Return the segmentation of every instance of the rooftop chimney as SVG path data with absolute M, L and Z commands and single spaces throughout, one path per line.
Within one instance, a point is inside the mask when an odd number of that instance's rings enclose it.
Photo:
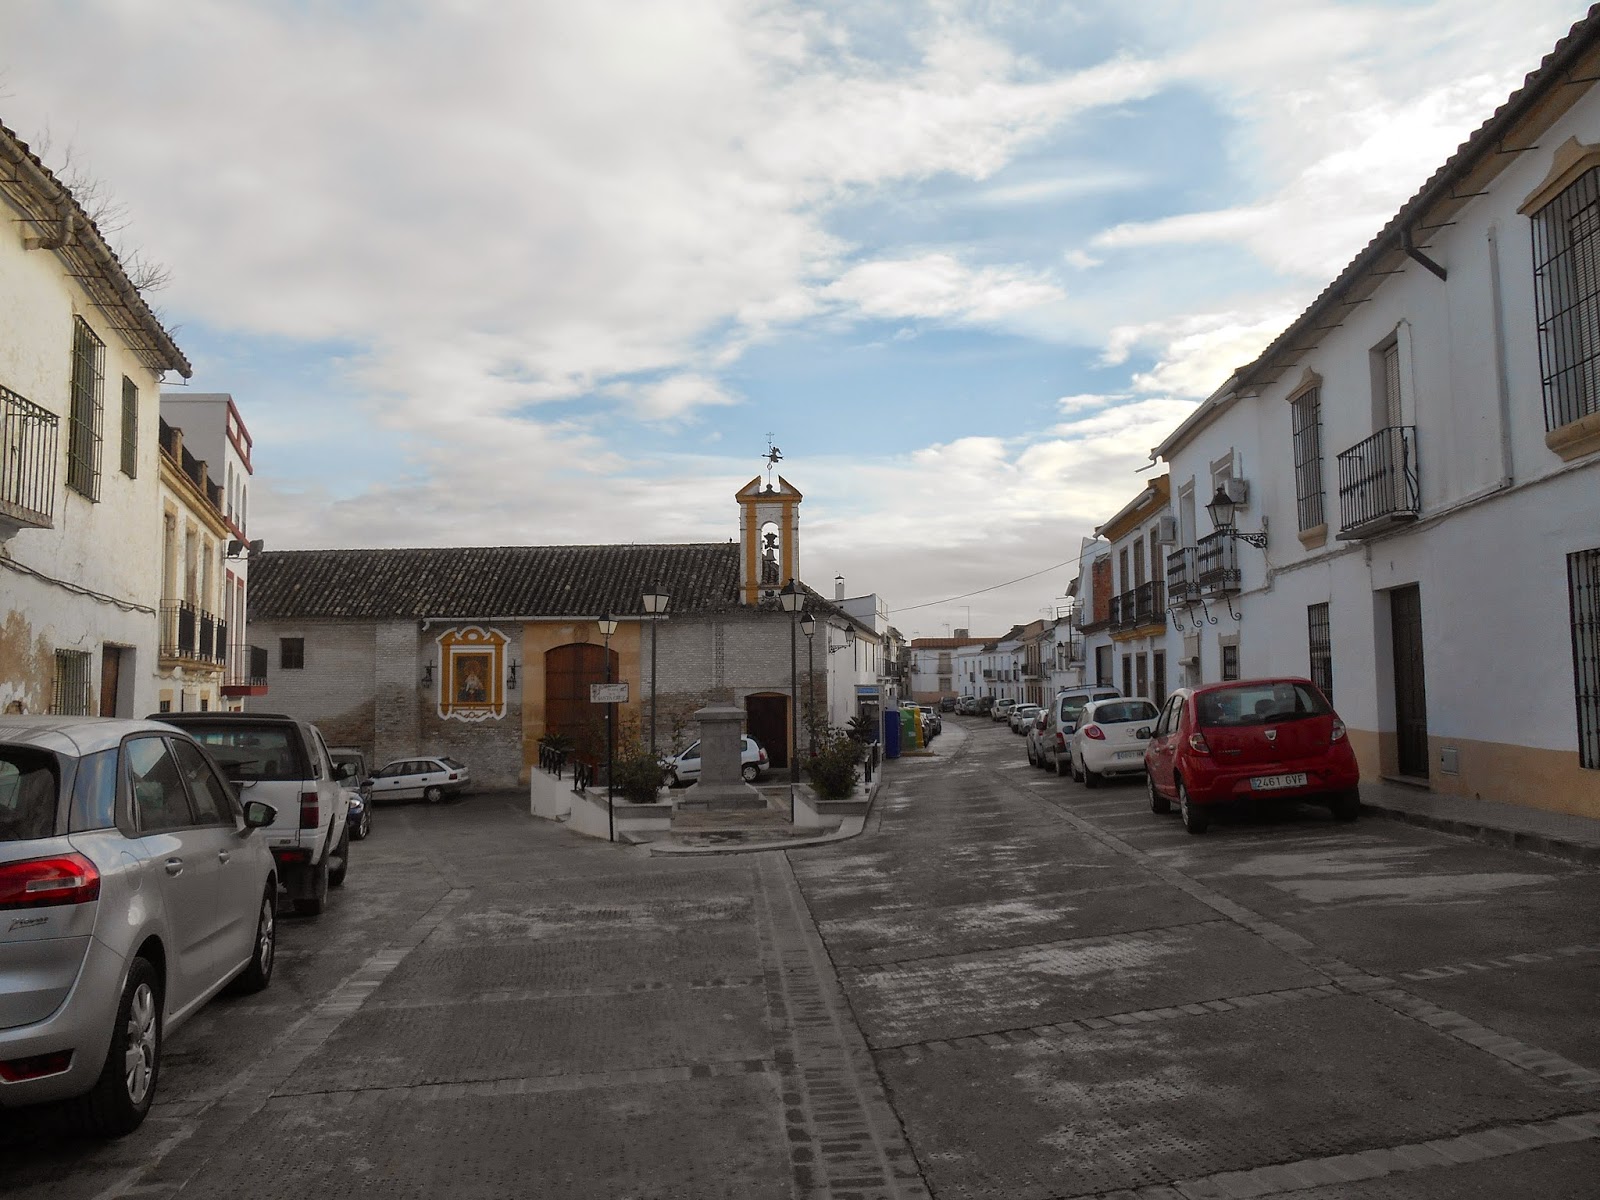
M 966 628 L 958 628 L 954 630 L 954 637 L 959 640 L 967 640 L 969 637 L 969 630 Z
M 844 577 L 842 575 L 835 575 L 835 601 L 843 601 L 845 598 Z

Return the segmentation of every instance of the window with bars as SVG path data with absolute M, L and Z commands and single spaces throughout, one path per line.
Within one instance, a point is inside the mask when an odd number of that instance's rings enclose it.
M 1555 430 L 1600 411 L 1600 166 L 1586 172 L 1532 218 L 1536 320 L 1547 430 Z
M 1325 524 L 1324 498 L 1320 432 L 1320 387 L 1311 387 L 1291 402 L 1292 417 L 1294 465 L 1297 495 L 1298 528 L 1303 531 Z
M 1580 766 L 1591 769 L 1600 769 L 1600 548 L 1567 555 L 1568 568 L 1576 705 Z
M 121 472 L 131 478 L 135 478 L 137 474 L 138 428 L 138 387 L 125 375 L 122 381 L 121 441 Z
M 74 330 L 68 446 L 67 485 L 91 500 L 98 500 L 101 450 L 104 368 L 104 344 L 81 317 L 76 317 Z
M 1331 702 L 1333 697 L 1333 674 L 1331 648 L 1330 604 L 1326 602 L 1308 606 L 1308 627 L 1310 678 Z
M 1236 642 L 1226 642 L 1221 645 L 1221 679 L 1226 682 L 1240 679 L 1239 647 Z
M 55 653 L 54 687 L 50 713 L 56 715 L 90 715 L 91 665 L 91 653 L 57 649 Z

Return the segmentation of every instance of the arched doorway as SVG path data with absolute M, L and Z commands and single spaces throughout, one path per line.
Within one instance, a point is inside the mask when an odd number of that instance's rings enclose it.
M 617 653 L 592 643 L 574 643 L 553 648 L 545 653 L 545 733 L 565 736 L 573 740 L 580 756 L 592 762 L 605 758 L 605 706 L 590 703 L 589 684 L 606 682 L 608 653 L 610 660 L 610 679 L 619 679 Z
M 789 696 L 781 693 L 750 694 L 745 700 L 748 733 L 767 752 L 770 769 L 787 769 L 789 765 L 788 747 L 790 731 Z

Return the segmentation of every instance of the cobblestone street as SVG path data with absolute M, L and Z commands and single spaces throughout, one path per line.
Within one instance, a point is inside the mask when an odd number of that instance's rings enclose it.
M 134 1197 L 908 1197 L 1245 1196 L 1592 1197 L 1600 1168 L 1600 1048 L 1592 1011 L 1600 986 L 1600 890 L 1595 869 L 1376 819 L 1340 826 L 1318 808 L 1224 820 L 1202 839 L 1151 813 L 1137 781 L 1092 790 L 1027 766 L 1020 739 L 988 721 L 950 720 L 933 756 L 891 763 L 863 837 L 795 851 L 668 858 L 579 838 L 560 825 L 530 820 L 521 797 L 485 792 L 453 805 L 383 807 L 326 916 L 282 922 L 278 978 L 260 997 L 216 1001 L 169 1040 L 157 1110 L 136 1135 L 101 1148 L 63 1136 L 47 1114 L 14 1121 L 0 1137 L 0 1193 L 17 1200 Z

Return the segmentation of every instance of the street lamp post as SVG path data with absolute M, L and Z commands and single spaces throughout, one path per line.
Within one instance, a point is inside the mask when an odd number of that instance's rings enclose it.
M 807 639 L 808 653 L 808 689 L 807 706 L 808 742 L 810 752 L 814 754 L 816 746 L 814 700 L 814 637 L 817 623 L 815 618 L 808 610 L 800 619 L 799 623 L 801 631 Z
M 780 593 L 781 607 L 791 616 L 791 746 L 789 756 L 790 760 L 791 804 L 791 825 L 794 821 L 795 803 L 795 788 L 799 782 L 798 739 L 797 637 L 797 617 L 804 605 L 804 595 L 795 579 L 791 578 Z
M 607 787 L 608 809 L 608 841 L 614 841 L 614 721 L 615 705 L 609 701 L 606 705 L 607 735 Z M 606 675 L 605 682 L 610 685 L 612 678 L 609 641 L 619 625 L 617 621 L 609 612 L 597 624 L 603 636 Z
M 658 582 L 642 596 L 645 611 L 650 615 L 651 629 L 651 672 L 649 749 L 653 759 L 656 753 L 657 702 L 657 657 L 656 648 L 657 638 L 656 625 L 659 618 L 667 609 L 669 598 Z

